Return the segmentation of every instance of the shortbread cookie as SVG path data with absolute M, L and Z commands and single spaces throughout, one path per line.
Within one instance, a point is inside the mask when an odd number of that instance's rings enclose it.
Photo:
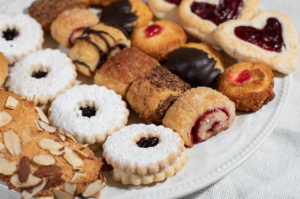
M 57 16 L 65 10 L 70 9 L 75 7 L 78 8 L 84 8 L 84 9 L 89 7 L 89 0 L 38 0 L 33 2 L 29 8 L 29 14 L 34 18 L 41 24 L 44 31 L 48 32 L 50 29 L 51 24 L 57 17 Z
M 78 9 L 74 8 L 76 9 L 67 10 L 61 13 L 52 23 L 50 28 L 52 37 L 59 43 L 66 47 L 70 48 L 74 45 L 76 38 L 77 38 L 82 35 L 82 33 L 85 29 L 90 27 L 96 25 L 99 21 L 98 17 L 92 12 L 86 9 Z
M 80 143 L 94 144 L 96 142 L 103 144 L 107 137 L 125 126 L 127 123 L 129 112 L 124 101 L 122 101 L 121 96 L 103 86 L 101 87 L 94 85 L 79 85 L 81 86 L 76 86 L 60 95 L 53 101 L 49 110 L 49 119 L 51 124 L 62 131 L 71 134 Z
M 234 103 L 221 93 L 218 92 L 210 88 L 202 87 L 197 87 L 199 88 L 192 89 L 188 91 L 182 96 L 177 99 L 174 104 L 170 107 L 162 121 L 164 126 L 170 128 L 174 131 L 178 133 L 184 141 L 185 145 L 193 148 L 194 142 L 201 142 L 206 140 L 229 127 L 232 125 L 235 117 L 235 108 Z
M 148 123 L 161 124 L 163 118 L 165 113 L 172 104 L 189 89 L 190 89 L 190 85 L 189 85 L 183 81 L 177 76 L 173 74 L 168 70 L 160 66 L 156 66 L 158 67 L 153 68 L 150 72 L 143 75 L 135 81 L 130 86 L 127 94 L 126 99 L 134 111 L 138 113 L 141 118 L 145 119 Z
M 170 20 L 176 22 L 178 21 L 177 17 L 178 7 L 180 4 L 182 0 L 148 0 L 148 3 L 150 8 L 155 16 L 156 17 L 159 19 L 165 19 Z
M 224 72 L 225 66 L 223 59 L 220 53 L 212 47 L 201 43 L 188 43 L 181 48 L 174 50 L 170 55 L 167 61 L 166 66 L 170 71 L 177 75 L 182 79 L 193 87 L 203 86 L 210 87 L 214 87 L 216 83 L 217 78 L 220 74 Z
M 187 37 L 184 31 L 181 26 L 174 22 L 167 20 L 157 20 L 153 24 L 145 26 L 135 28 L 131 36 L 132 46 L 139 48 L 140 50 L 159 61 L 165 61 L 170 53 L 175 49 L 180 47 L 184 45 L 187 39 Z
M 162 126 L 139 124 L 134 124 L 124 128 L 110 136 L 104 144 L 103 147 L 103 155 L 105 158 L 107 163 L 113 167 L 113 179 L 124 184 L 134 184 L 132 185 L 148 184 L 157 181 L 162 181 L 180 171 L 185 164 L 188 157 L 182 140 L 178 134 L 169 129 Z
M 0 43 L 0 52 L 2 52 L 6 58 L 9 65 L 13 65 L 17 61 L 18 61 L 25 56 L 30 53 L 32 53 L 42 48 L 42 44 L 44 41 L 43 34 L 44 34 L 39 23 L 28 15 L 22 14 L 0 14 L 0 28 L 1 32 Z
M 7 74 L 8 68 L 8 64 L 6 59 L 2 53 L 0 51 L 0 87 L 4 82 Z
M 62 132 L 57 132 L 55 128 L 49 125 L 47 117 L 38 109 L 34 105 L 33 101 L 26 100 L 19 95 L 9 92 L 0 91 L 0 156 L 0 180 L 2 180 L 8 185 L 9 189 L 13 189 L 21 193 L 23 199 L 28 199 L 34 197 L 51 197 L 62 198 L 61 195 L 65 195 L 65 199 L 81 194 L 85 197 L 100 197 L 100 191 L 106 184 L 104 175 L 100 170 L 102 166 L 102 159 L 95 156 L 92 151 L 77 143 L 73 137 Z
M 21 95 L 25 95 L 29 99 L 34 99 L 35 105 L 39 104 L 43 105 L 48 103 L 48 101 L 52 101 L 61 93 L 75 85 L 76 81 L 77 74 L 74 66 L 69 58 L 58 50 L 46 49 L 28 55 L 18 62 L 11 69 L 8 75 L 6 86 L 8 90 L 16 93 Z
M 259 0 L 183 0 L 179 7 L 178 12 L 178 19 L 180 23 L 186 31 L 195 37 L 211 45 L 219 46 L 218 42 L 213 38 L 213 33 L 218 26 L 224 22 L 235 19 L 249 19 L 256 13 L 258 8 Z
M 227 22 L 219 26 L 214 35 L 216 40 L 218 41 L 226 53 L 235 58 L 245 61 L 253 61 L 262 63 L 268 66 L 273 70 L 276 70 L 285 74 L 289 74 L 296 70 L 298 62 L 298 37 L 297 32 L 289 17 L 282 13 L 275 11 L 263 11 L 254 16 L 251 20 L 236 20 Z
M 70 49 L 69 56 L 73 61 L 76 66 L 77 70 L 85 75 L 90 77 L 94 77 L 95 72 L 105 63 L 109 56 L 114 54 L 124 48 L 131 46 L 131 42 L 125 33 L 118 28 L 103 24 L 104 23 L 99 23 L 99 24 L 83 31 L 83 35 L 77 39 L 76 44 Z
M 250 62 L 242 62 L 234 65 L 230 67 L 226 68 L 225 72 L 219 77 L 219 84 L 217 90 L 226 96 L 235 103 L 236 110 L 247 111 L 256 111 L 260 109 L 264 104 L 274 99 L 275 95 L 273 91 L 274 83 L 274 76 L 271 69 L 265 65 L 260 63 Z
M 96 73 L 94 80 L 95 84 L 101 86 L 105 86 L 109 89 L 114 90 L 118 94 L 120 94 L 125 100 L 130 85 L 138 78 L 143 74 L 147 73 L 153 68 L 160 64 L 154 59 L 145 54 L 133 46 L 132 48 L 124 49 L 108 59 L 101 67 Z

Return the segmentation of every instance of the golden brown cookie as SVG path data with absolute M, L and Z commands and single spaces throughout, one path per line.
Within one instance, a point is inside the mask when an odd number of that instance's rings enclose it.
M 100 197 L 100 191 L 105 185 L 105 179 L 100 170 L 103 163 L 101 158 L 95 157 L 92 151 L 75 142 L 73 137 L 62 132 L 56 132 L 56 129 L 48 124 L 49 122 L 47 118 L 41 110 L 35 107 L 33 101 L 27 100 L 16 94 L 10 92 L 0 91 L 0 153 L 2 158 L 0 158 L 0 172 L 3 180 L 10 188 L 22 193 L 22 199 L 28 199 L 32 197 L 49 196 L 57 196 L 63 194 L 72 195 L 70 196 L 82 194 L 85 197 Z M 91 191 L 91 186 L 96 188 Z
M 156 66 L 158 67 L 153 68 L 150 72 L 143 75 L 135 81 L 130 86 L 127 94 L 126 99 L 134 111 L 138 113 L 140 117 L 144 119 L 149 123 L 160 124 L 165 113 L 172 104 L 190 88 L 190 86 L 179 78 L 179 77 L 173 74 L 168 70 L 160 66 Z
M 131 36 L 132 46 L 139 48 L 140 50 L 159 61 L 165 61 L 170 53 L 175 49 L 180 47 L 184 45 L 186 41 L 187 37 L 184 31 L 181 26 L 174 22 L 166 20 L 159 20 L 154 22 L 154 24 L 135 28 Z
M 256 111 L 260 109 L 264 104 L 274 99 L 275 95 L 273 91 L 274 83 L 274 76 L 271 69 L 265 65 L 260 63 L 250 62 L 241 62 L 227 68 L 223 74 L 218 78 L 219 84 L 217 90 L 227 96 L 230 100 L 234 102 L 237 110 L 246 111 Z
M 4 82 L 7 74 L 8 68 L 8 64 L 6 59 L 2 53 L 0 51 L 0 87 Z
M 155 60 L 134 47 L 131 48 L 124 49 L 108 59 L 100 68 L 96 73 L 94 80 L 95 83 L 100 86 L 105 86 L 109 89 L 113 90 L 118 94 L 119 94 L 125 99 L 130 85 L 139 77 L 143 74 L 147 73 L 153 68 L 160 64 Z
M 170 20 L 176 22 L 178 22 L 177 16 L 178 8 L 182 0 L 148 0 L 148 3 L 150 8 L 155 16 L 159 19 L 165 19 Z
M 115 1 L 118 1 L 116 0 L 89 0 L 90 4 L 93 5 L 97 6 L 98 5 L 106 7 L 107 6 L 111 3 Z

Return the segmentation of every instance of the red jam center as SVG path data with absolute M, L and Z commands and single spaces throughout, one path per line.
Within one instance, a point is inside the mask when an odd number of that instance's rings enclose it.
M 154 24 L 150 26 L 145 30 L 145 34 L 147 38 L 149 38 L 160 34 L 162 31 L 163 30 L 161 26 Z
M 81 36 L 82 32 L 88 27 L 80 27 L 82 28 L 78 28 L 73 31 L 70 35 L 68 39 L 68 42 L 70 46 L 73 46 L 75 41 L 75 39 L 80 36 Z M 75 36 L 76 38 L 74 38 Z
M 191 11 L 203 19 L 211 21 L 217 25 L 218 25 L 231 19 L 237 19 L 239 14 L 243 8 L 244 4 L 243 0 L 220 0 L 219 5 L 210 4 L 208 3 L 198 2 L 194 1 L 191 6 Z
M 179 6 L 182 0 L 165 0 L 166 2 L 177 5 L 178 6 Z
M 242 71 L 234 81 L 238 83 L 243 83 L 250 79 L 251 78 L 251 74 L 249 70 L 245 70 L 243 71 Z
M 282 46 L 285 46 L 282 35 L 282 27 L 280 22 L 275 18 L 269 18 L 266 25 L 265 26 L 262 30 L 249 26 L 240 26 L 235 28 L 235 34 L 238 38 L 256 45 L 266 50 L 270 51 L 281 52 L 282 50 Z

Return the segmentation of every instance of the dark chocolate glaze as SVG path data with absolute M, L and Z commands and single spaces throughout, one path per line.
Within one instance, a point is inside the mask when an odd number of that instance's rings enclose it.
M 167 61 L 166 66 L 170 71 L 177 75 L 183 80 L 189 84 L 193 87 L 204 86 L 209 87 L 213 87 L 216 81 L 216 79 L 220 74 L 220 69 L 213 69 L 217 61 L 213 58 L 209 58 L 207 53 L 205 51 L 195 48 L 186 48 L 182 47 L 173 51 L 169 56 Z
M 95 116 L 96 110 L 94 107 L 84 106 L 86 107 L 80 107 L 80 109 L 82 112 L 82 116 L 86 117 L 90 117 L 89 118 L 93 116 Z
M 2 37 L 6 39 L 8 42 L 8 40 L 12 40 L 17 37 L 18 37 L 19 33 L 15 28 L 11 30 L 9 29 L 8 29 L 2 32 L 3 33 Z
M 159 139 L 155 137 L 149 138 L 143 138 L 145 137 L 141 138 L 136 144 L 140 147 L 143 148 L 147 148 L 156 146 L 159 142 Z
M 132 7 L 129 1 L 130 0 L 120 0 L 112 3 L 110 5 L 103 9 L 100 20 L 100 22 L 107 23 L 120 26 L 124 28 L 128 34 L 129 35 L 130 35 L 134 26 L 132 23 L 134 21 L 139 17 L 130 11 Z
M 31 76 L 38 79 L 46 77 L 48 73 L 48 71 L 44 71 L 40 70 L 37 72 L 33 72 Z

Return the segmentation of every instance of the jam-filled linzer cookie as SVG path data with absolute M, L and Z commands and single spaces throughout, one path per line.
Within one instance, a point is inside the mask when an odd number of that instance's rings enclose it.
M 259 0 L 183 0 L 180 5 L 178 11 L 178 19 L 180 23 L 186 31 L 195 37 L 211 45 L 218 46 L 219 45 L 213 36 L 213 33 L 218 26 L 223 23 L 230 20 L 239 19 L 250 19 L 256 12 L 258 8 Z
M 150 8 L 154 14 L 158 19 L 165 19 L 170 20 L 176 22 L 178 21 L 177 17 L 178 7 L 180 4 L 182 0 L 148 0 L 148 3 Z
M 183 96 L 179 97 L 166 113 L 162 121 L 164 126 L 170 128 L 179 134 L 184 141 L 185 145 L 192 147 L 194 144 L 194 142 L 201 142 L 206 140 L 210 138 L 220 132 L 231 126 L 234 120 L 235 116 L 235 108 L 234 103 L 221 93 L 218 92 L 210 88 L 204 87 L 197 87 L 199 88 L 194 88 L 186 92 Z
M 163 118 L 165 113 L 172 104 L 190 88 L 190 86 L 179 78 L 179 77 L 173 74 L 165 68 L 158 66 L 153 68 L 150 72 L 143 75 L 135 81 L 130 86 L 127 94 L 126 99 L 135 112 L 137 112 L 141 118 L 145 119 L 148 123 L 161 124 Z
M 172 72 L 177 75 L 182 79 L 193 87 L 204 86 L 208 87 L 212 87 L 215 85 L 217 77 L 224 72 L 225 66 L 223 59 L 220 53 L 212 47 L 201 43 L 189 43 L 180 48 L 175 50 L 170 54 L 166 64 L 166 67 Z
M 43 36 L 44 34 L 40 24 L 34 19 L 28 15 L 22 14 L 0 14 L 0 52 L 2 52 L 6 58 L 9 65 L 12 65 L 30 53 L 32 53 L 42 48 L 42 44 L 44 40 Z
M 7 74 L 8 68 L 8 64 L 6 59 L 2 53 L 0 51 L 0 87 L 4 82 Z
M 75 42 L 76 38 L 78 38 L 86 28 L 96 25 L 99 21 L 98 17 L 92 12 L 86 9 L 70 9 L 72 10 L 67 10 L 61 13 L 52 23 L 50 28 L 52 37 L 58 42 L 64 46 L 69 48 L 73 46 Z
M 124 48 L 131 46 L 131 42 L 127 36 L 126 33 L 122 32 L 119 28 L 106 25 L 102 23 L 100 23 L 95 26 L 84 30 L 82 36 L 77 38 L 75 45 L 71 49 L 68 55 L 73 61 L 76 66 L 77 70 L 85 75 L 90 77 L 94 77 L 95 72 L 105 63 L 109 56 L 114 54 Z
M 219 85 L 217 90 L 222 93 L 235 103 L 236 110 L 247 111 L 256 111 L 260 109 L 264 104 L 274 99 L 275 95 L 273 91 L 274 83 L 274 76 L 271 69 L 265 65 L 260 63 L 250 62 L 241 62 L 230 67 L 226 68 L 225 72 L 219 77 Z
M 171 129 L 160 126 L 140 124 L 135 124 L 126 127 L 115 133 L 111 136 L 107 138 L 107 140 L 103 146 L 103 155 L 105 158 L 107 163 L 113 167 L 113 179 L 117 181 L 121 181 L 122 184 L 131 184 L 136 185 L 145 184 L 149 184 L 156 181 L 162 181 L 167 178 L 182 170 L 182 168 L 186 163 L 188 156 L 182 140 L 178 134 L 173 132 Z
M 170 53 L 175 49 L 180 47 L 184 45 L 186 41 L 187 37 L 184 31 L 181 26 L 174 22 L 166 20 L 159 20 L 154 22 L 154 24 L 135 28 L 131 36 L 132 46 L 139 48 L 140 50 L 159 61 L 165 61 Z
M 125 100 L 130 85 L 138 78 L 143 74 L 147 73 L 153 68 L 160 64 L 154 59 L 145 54 L 133 46 L 132 48 L 128 48 L 121 51 L 117 53 L 113 56 L 108 59 L 100 68 L 96 73 L 94 80 L 95 84 L 101 86 L 105 86 L 109 89 L 114 90 L 118 94 L 120 94 Z
M 276 70 L 285 74 L 289 74 L 296 70 L 298 62 L 298 35 L 296 30 L 289 17 L 282 13 L 275 11 L 264 11 L 259 13 L 249 20 L 236 20 L 227 22 L 219 26 L 214 35 L 216 39 L 227 54 L 228 54 L 234 58 L 246 61 L 253 61 L 262 63 L 268 66 L 273 70 Z
M 33 197 L 43 197 L 63 199 L 71 199 L 80 194 L 84 197 L 89 197 L 96 198 L 100 197 L 100 190 L 105 187 L 106 181 L 104 175 L 100 170 L 103 163 L 101 158 L 95 157 L 92 151 L 75 141 L 73 137 L 62 132 L 58 132 L 54 127 L 50 126 L 47 118 L 44 113 L 35 107 L 33 101 L 26 100 L 19 95 L 10 92 L 0 91 L 0 156 L 0 180 L 2 180 L 7 184 L 9 188 L 17 191 L 21 193 L 23 199 L 29 199 Z

